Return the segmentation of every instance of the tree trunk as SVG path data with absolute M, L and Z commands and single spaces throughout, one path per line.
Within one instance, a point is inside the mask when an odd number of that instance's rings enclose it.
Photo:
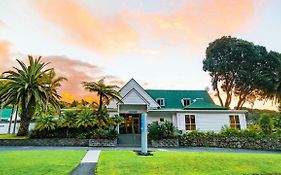
M 216 88 L 217 95 L 221 106 L 223 106 L 223 102 L 221 97 L 220 94 L 219 90 L 220 89 Z
M 18 110 L 18 105 L 17 105 L 15 117 L 13 130 L 13 134 L 15 134 L 16 126 L 17 122 Z
M 28 135 L 29 127 L 31 119 L 32 118 L 23 117 L 25 118 L 21 118 L 20 126 L 19 130 L 17 134 L 17 136 L 24 136 Z
M 102 102 L 102 95 L 100 95 L 99 102 L 98 115 L 98 119 L 101 120 L 102 120 L 102 116 L 101 115 L 103 103 Z
M 8 134 L 10 134 L 11 129 L 12 119 L 14 111 L 14 106 L 13 104 L 12 110 L 10 115 L 10 119 L 8 129 Z
M 30 122 L 35 112 L 36 104 L 35 99 L 32 99 L 27 106 L 25 105 L 24 101 L 20 104 L 22 104 L 21 111 L 21 120 L 19 130 L 17 134 L 19 136 L 24 136 L 28 135 Z

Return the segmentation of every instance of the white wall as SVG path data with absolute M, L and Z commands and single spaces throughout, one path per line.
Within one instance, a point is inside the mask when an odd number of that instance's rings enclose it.
M 171 113 L 159 112 L 149 112 L 147 115 L 147 117 L 148 123 L 152 123 L 154 121 L 160 121 L 160 118 L 164 118 L 164 120 L 172 121 L 172 115 Z
M 239 115 L 241 129 L 246 129 L 246 121 L 245 114 L 233 113 L 229 114 L 231 113 L 179 113 L 177 114 L 178 122 L 178 128 L 181 130 L 185 131 L 185 115 L 195 115 L 196 129 L 200 131 L 213 131 L 218 132 L 225 126 L 230 126 L 229 115 Z
M 9 123 L 0 123 L 0 134 L 7 134 L 8 132 Z M 29 131 L 30 130 L 34 129 L 35 125 L 35 123 L 31 123 L 29 127 Z M 21 123 L 17 123 L 16 126 L 16 132 L 17 134 L 20 124 Z M 14 125 L 14 123 L 12 123 L 11 128 L 11 133 L 12 133 Z

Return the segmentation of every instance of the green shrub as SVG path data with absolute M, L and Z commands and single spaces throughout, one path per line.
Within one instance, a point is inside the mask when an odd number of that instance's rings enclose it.
M 46 130 L 47 131 L 55 130 L 56 128 L 56 122 L 53 117 L 54 116 L 52 116 L 48 114 L 42 114 L 37 120 L 35 124 L 35 130 L 42 131 Z
M 76 122 L 75 123 L 78 128 L 80 127 L 89 128 L 95 126 L 97 124 L 97 120 L 95 115 L 93 111 L 91 110 L 86 109 L 78 113 L 78 114 L 76 118 Z
M 273 121 L 271 117 L 267 115 L 262 115 L 262 116 L 259 120 L 259 125 L 264 133 L 267 134 L 271 134 L 273 129 Z
M 165 139 L 176 138 L 178 133 L 176 128 L 173 124 L 172 122 L 168 121 L 161 122 L 155 121 L 148 125 L 148 137 L 153 140 Z

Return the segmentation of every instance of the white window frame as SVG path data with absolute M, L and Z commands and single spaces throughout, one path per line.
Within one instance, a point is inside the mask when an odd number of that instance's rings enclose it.
M 232 114 L 234 115 L 229 115 L 229 125 L 231 128 L 235 128 L 236 129 L 241 130 L 241 125 L 240 116 L 237 114 Z M 234 117 L 235 123 L 231 123 L 231 117 Z M 238 118 L 239 123 L 238 121 L 238 124 L 236 118 Z
M 182 101 L 182 105 L 185 106 L 184 104 L 184 100 L 189 100 L 189 106 L 192 102 L 191 98 L 183 98 Z M 188 106 L 187 104 L 186 106 Z
M 156 98 L 156 103 L 159 104 L 159 106 L 163 106 L 161 107 L 165 106 L 165 99 L 163 98 Z M 158 100 L 162 100 L 163 102 L 163 103 L 162 105 L 160 101 L 160 105 L 158 102 Z
M 184 117 L 185 130 L 188 131 L 190 131 L 197 130 L 197 126 L 196 115 L 194 114 L 185 114 Z M 190 128 L 193 126 L 196 127 L 194 129 L 187 129 L 186 125 L 187 127 L 187 124 L 191 127 Z M 187 123 L 186 118 L 188 115 L 190 118 L 190 122 L 188 123 Z M 194 118 L 194 123 L 191 123 L 191 117 L 192 115 Z

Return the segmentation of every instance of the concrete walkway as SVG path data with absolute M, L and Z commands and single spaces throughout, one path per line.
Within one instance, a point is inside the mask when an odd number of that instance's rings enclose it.
M 95 171 L 98 160 L 100 154 L 100 150 L 91 150 L 89 151 L 88 151 L 80 163 L 74 170 L 70 175 L 91 175 L 95 174 Z

